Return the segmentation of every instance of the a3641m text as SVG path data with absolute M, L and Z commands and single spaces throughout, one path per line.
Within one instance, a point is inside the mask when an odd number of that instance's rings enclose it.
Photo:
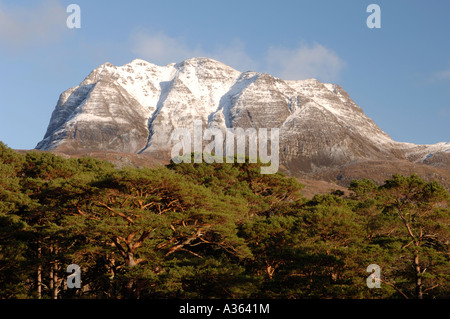
M 212 313 L 233 314 L 269 314 L 270 310 L 270 304 L 251 303 L 247 304 L 227 303 L 223 305 L 219 306 L 215 305 L 197 305 L 186 303 L 186 305 L 181 305 L 179 309 L 179 314 L 203 314 L 209 317 Z

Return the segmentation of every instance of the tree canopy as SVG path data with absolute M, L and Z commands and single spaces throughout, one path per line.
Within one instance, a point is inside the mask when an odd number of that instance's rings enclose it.
M 370 180 L 356 180 L 350 184 L 351 195 L 331 191 L 308 200 L 300 194 L 303 186 L 295 179 L 281 174 L 261 175 L 259 163 L 241 163 L 225 164 L 213 163 L 173 164 L 157 168 L 116 168 L 110 163 L 89 157 L 65 159 L 51 153 L 31 151 L 21 155 L 0 142 L 0 298 L 428 298 L 450 298 L 450 216 L 448 191 L 437 182 L 427 182 L 415 175 L 407 176 L 395 175 L 380 186 Z M 81 288 L 69 288 L 67 284 L 67 265 L 78 264 L 81 270 Z M 381 288 L 368 288 L 366 280 L 370 274 L 366 269 L 373 263 L 381 268 Z

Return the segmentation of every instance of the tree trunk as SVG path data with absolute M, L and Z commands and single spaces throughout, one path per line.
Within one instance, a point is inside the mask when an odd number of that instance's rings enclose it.
M 55 263 L 53 266 L 52 274 L 53 272 L 53 278 L 52 280 L 54 284 L 53 285 L 52 295 L 52 299 L 57 299 L 58 297 L 58 279 L 56 265 Z
M 266 270 L 270 280 L 272 280 L 274 272 L 275 272 L 275 267 L 270 266 L 272 265 L 267 265 Z
M 135 282 L 133 278 L 129 278 L 125 286 L 128 294 L 128 298 L 132 298 L 135 297 L 134 288 L 134 284 Z M 126 265 L 129 267 L 135 267 L 136 265 L 135 259 L 134 258 L 134 254 L 132 251 L 128 251 L 127 254 Z
M 50 278 L 49 289 L 52 296 L 53 296 L 54 287 L 55 285 L 53 271 L 53 265 L 51 265 L 50 270 Z
M 50 274 L 50 288 L 51 298 L 53 299 L 57 299 L 58 293 L 58 277 L 57 272 L 58 268 L 57 266 L 57 262 L 56 260 L 51 263 Z M 55 253 L 55 255 L 57 251 L 51 244 L 50 248 L 50 252 L 51 254 Z
M 420 242 L 422 234 L 422 229 L 420 232 L 420 237 L 418 238 L 415 236 L 408 221 L 406 219 L 401 212 L 400 207 L 399 210 L 399 215 L 405 226 L 416 248 L 414 252 L 414 257 L 413 266 L 415 270 L 415 283 L 416 285 L 415 290 L 416 294 L 416 298 L 421 299 L 423 299 L 422 281 L 421 277 L 422 273 L 419 261 L 419 253 L 418 249 L 420 246 Z
M 418 251 L 416 251 L 414 257 L 414 266 L 416 273 L 416 297 L 419 299 L 423 299 L 422 283 L 421 274 L 422 274 L 420 265 L 419 260 L 419 256 Z
M 132 267 L 136 266 L 136 262 L 134 258 L 134 253 L 132 251 L 128 251 L 127 253 L 127 257 L 126 264 L 127 266 Z
M 42 297 L 42 273 L 41 254 L 41 247 L 39 242 L 38 245 L 38 260 L 37 279 L 37 291 L 38 299 L 41 299 Z

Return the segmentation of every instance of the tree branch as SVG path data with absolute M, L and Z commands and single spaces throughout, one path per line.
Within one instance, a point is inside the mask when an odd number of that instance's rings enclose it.
M 385 284 L 393 288 L 399 293 L 406 299 L 409 299 L 407 295 L 405 294 L 398 288 L 394 285 L 380 278 L 380 281 Z
M 119 252 L 122 256 L 122 257 L 126 258 L 127 256 L 127 254 L 124 248 L 120 244 L 117 236 L 114 236 L 111 238 L 115 246 L 118 248 Z
M 439 284 L 435 284 L 437 285 L 431 287 L 424 290 L 423 293 L 424 293 L 435 288 L 439 286 Z
M 101 206 L 102 206 L 112 213 L 114 215 L 120 216 L 121 217 L 125 219 L 131 224 L 135 223 L 134 222 L 130 217 L 120 212 L 118 212 L 113 209 L 106 204 L 101 202 L 96 202 Z

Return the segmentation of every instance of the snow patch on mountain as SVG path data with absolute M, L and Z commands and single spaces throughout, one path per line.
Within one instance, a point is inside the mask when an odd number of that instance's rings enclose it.
M 141 59 L 136 59 L 122 66 L 115 66 L 110 63 L 104 63 L 90 73 L 78 86 L 68 89 L 60 95 L 44 138 L 35 148 L 45 150 L 63 148 L 81 148 L 137 153 L 152 153 L 170 150 L 173 143 L 170 138 L 174 129 L 182 127 L 191 129 L 195 120 L 200 120 L 206 125 L 224 130 L 231 127 L 279 128 L 283 155 L 286 161 L 301 161 L 305 166 L 335 165 L 360 158 L 372 159 L 403 157 L 415 161 L 423 161 L 433 154 L 450 151 L 450 143 L 441 143 L 430 145 L 419 145 L 394 141 L 372 121 L 339 85 L 331 83 L 323 83 L 315 79 L 288 81 L 267 74 L 250 71 L 241 72 L 213 59 L 200 57 L 161 66 L 156 65 Z

